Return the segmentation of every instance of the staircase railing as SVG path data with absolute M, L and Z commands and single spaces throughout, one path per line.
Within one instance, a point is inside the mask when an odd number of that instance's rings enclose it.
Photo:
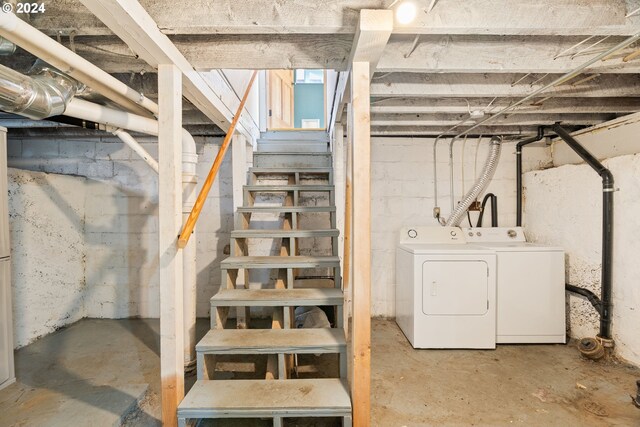
M 177 244 L 178 248 L 185 248 L 189 239 L 192 234 L 209 192 L 219 171 L 227 151 L 231 142 L 232 137 L 255 79 L 257 75 L 258 71 L 254 71 L 239 105 L 224 139 L 202 188 L 199 193 L 190 214 L 181 231 Z

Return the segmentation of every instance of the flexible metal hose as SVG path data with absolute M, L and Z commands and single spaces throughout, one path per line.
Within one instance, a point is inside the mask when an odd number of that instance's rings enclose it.
M 464 197 L 454 210 L 447 221 L 445 226 L 459 226 L 459 225 L 465 216 L 468 208 L 486 188 L 490 181 L 493 177 L 499 161 L 501 150 L 501 145 L 502 139 L 498 137 L 493 137 L 490 142 L 490 150 L 483 170 L 480 176 L 474 185 Z

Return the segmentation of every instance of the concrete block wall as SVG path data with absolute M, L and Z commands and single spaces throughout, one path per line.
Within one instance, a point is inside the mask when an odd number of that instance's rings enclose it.
M 563 165 L 548 170 L 528 172 L 525 176 L 524 226 L 530 240 L 561 246 L 566 249 L 566 280 L 573 285 L 588 288 L 600 296 L 602 194 L 601 179 L 588 165 Z M 612 329 L 616 354 L 635 364 L 640 366 L 640 335 L 637 328 L 640 323 L 640 271 L 637 267 L 636 254 L 640 253 L 640 241 L 636 237 L 640 232 L 640 154 L 613 157 L 602 162 L 614 175 L 616 187 L 620 189 L 614 196 L 614 250 L 613 273 L 613 318 Z M 569 333 L 572 338 L 593 337 L 598 333 L 599 317 L 588 301 L 572 295 L 569 298 Z
M 159 317 L 159 303 L 157 253 L 157 175 L 125 145 L 111 138 L 85 140 L 55 139 L 14 139 L 9 137 L 9 167 L 45 172 L 43 176 L 60 182 L 67 192 L 73 186 L 79 200 L 83 200 L 82 227 L 78 229 L 84 244 L 84 273 L 73 272 L 84 284 L 82 298 L 84 310 L 80 316 L 110 318 L 117 318 L 134 316 Z M 229 152 L 207 200 L 197 228 L 197 257 L 198 316 L 207 317 L 209 312 L 209 299 L 218 289 L 220 282 L 219 262 L 233 225 L 231 154 Z M 197 172 L 201 182 L 208 172 L 221 142 L 221 138 L 196 138 L 199 160 Z M 141 139 L 144 148 L 157 158 L 157 145 L 152 139 Z M 38 239 L 21 242 L 24 254 L 33 252 Z M 15 280 L 14 284 L 15 292 L 21 293 L 22 280 Z M 43 260 L 41 267 L 49 272 L 53 265 Z M 11 223 L 16 225 L 25 219 L 14 218 Z M 50 225 L 54 230 L 58 221 L 51 220 Z M 39 201 L 35 201 L 35 210 L 39 211 Z M 18 204 L 13 209 L 22 209 Z
M 84 302 L 86 286 L 84 278 L 86 248 L 83 234 L 85 217 L 84 190 L 87 180 L 59 175 L 8 169 L 8 180 L 11 250 L 12 289 L 15 347 L 21 347 L 67 324 L 77 321 L 86 315 Z
M 433 138 L 372 138 L 372 315 L 377 316 L 395 316 L 395 252 L 401 228 L 407 226 L 438 226 L 437 222 L 432 213 L 434 205 L 433 168 Z M 498 195 L 499 226 L 515 225 L 515 142 L 504 142 L 498 169 L 487 191 Z M 464 188 L 467 192 L 475 181 L 475 174 L 480 174 L 488 152 L 488 137 L 480 141 L 473 139 L 454 143 L 454 193 L 456 203 L 463 194 L 462 168 L 464 167 Z M 449 140 L 438 142 L 437 158 L 438 186 L 438 203 L 445 218 L 450 214 Z M 524 160 L 524 170 L 531 170 L 549 166 L 551 162 L 550 150 L 546 146 L 528 147 Z M 484 223 L 489 226 L 490 216 L 487 212 Z M 474 224 L 477 219 L 475 212 L 472 217 Z M 462 162 L 463 144 L 464 148 L 464 163 Z

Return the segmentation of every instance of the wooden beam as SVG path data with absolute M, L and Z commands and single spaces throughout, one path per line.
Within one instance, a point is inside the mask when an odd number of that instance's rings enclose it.
M 498 117 L 490 122 L 488 126 L 532 126 L 548 124 L 553 124 L 556 122 L 561 122 L 568 125 L 591 125 L 604 122 L 615 118 L 614 114 L 511 114 Z M 468 114 L 374 114 L 371 118 L 371 126 L 423 126 L 427 127 L 444 126 L 453 126 L 463 121 L 467 120 L 467 124 L 475 124 L 477 120 L 470 119 Z
M 162 426 L 177 426 L 177 407 L 184 396 L 183 315 L 183 265 L 182 254 L 177 250 L 176 242 L 182 223 L 182 130 L 181 115 L 175 112 L 181 112 L 182 94 L 182 75 L 176 65 L 159 65 L 159 135 L 158 139 L 159 157 L 159 234 L 160 326 L 160 354 L 162 409 Z
M 450 98 L 465 98 L 482 97 L 487 98 L 500 97 L 522 98 L 547 84 L 559 75 L 551 75 L 542 81 L 534 84 L 514 84 L 523 74 L 436 74 L 394 73 L 390 75 L 377 77 L 372 82 L 371 91 L 373 97 Z M 601 75 L 587 82 L 573 86 L 571 81 L 551 89 L 540 98 L 548 96 L 573 98 L 580 97 L 589 98 L 612 97 L 640 97 L 640 75 L 629 74 L 619 75 Z M 535 75 L 538 80 L 543 75 Z
M 233 115 L 233 110 L 223 102 L 213 88 L 215 83 L 216 73 L 212 72 L 204 75 L 196 71 L 190 63 L 172 42 L 162 33 L 153 19 L 139 2 L 135 0 L 81 0 L 83 4 L 105 23 L 108 27 L 126 43 L 132 51 L 154 68 L 161 64 L 175 64 L 183 74 L 184 96 L 224 131 L 228 131 Z M 245 117 L 238 129 L 249 139 L 253 141 L 259 134 L 257 126 Z
M 352 106 L 352 116 L 349 123 L 353 133 L 353 215 L 353 234 L 359 237 L 352 242 L 353 252 L 353 368 L 352 399 L 354 411 L 354 425 L 359 426 L 370 426 L 371 374 L 370 370 L 371 332 L 371 176 L 371 159 L 369 106 L 370 102 L 369 87 L 370 78 L 368 62 L 354 62 L 352 68 L 351 84 Z
M 330 135 L 333 136 L 333 129 L 336 122 L 342 117 L 346 98 L 345 94 L 348 86 L 349 74 L 351 64 L 355 61 L 369 63 L 371 79 L 381 56 L 393 30 L 393 12 L 390 10 L 361 10 L 357 28 L 353 40 L 349 59 L 347 65 L 347 71 L 339 74 L 330 121 L 329 130 Z
M 451 127 L 447 126 L 426 127 L 424 126 L 373 126 L 371 129 L 371 134 L 377 136 L 436 136 L 444 133 L 448 136 L 454 136 L 472 125 L 460 127 L 453 131 L 447 132 Z M 527 136 L 536 134 L 538 126 L 490 126 L 489 124 L 486 126 L 481 126 L 473 130 L 472 135 L 484 135 Z M 568 128 L 576 130 L 581 127 L 567 126 Z
M 455 113 L 464 114 L 474 110 L 489 111 L 497 106 L 507 106 L 511 100 L 507 99 L 479 98 L 460 99 L 452 98 L 435 99 L 427 98 L 373 98 L 370 112 L 374 114 L 384 113 L 403 114 L 425 114 L 442 113 L 451 114 Z M 579 98 L 552 98 L 538 105 L 522 105 L 513 110 L 510 114 L 527 114 L 534 113 L 557 114 L 582 113 L 631 113 L 640 111 L 640 98 Z
M 577 67 L 589 59 L 590 55 L 578 55 L 574 57 L 568 55 L 554 58 L 559 54 L 578 44 L 585 37 L 529 36 L 421 36 L 411 55 L 410 53 L 414 38 L 408 35 L 396 35 L 391 38 L 384 51 L 377 68 L 379 73 L 392 72 L 475 73 L 531 73 L 535 74 L 554 73 L 562 74 Z M 622 50 L 610 59 L 595 64 L 588 69 L 588 73 L 629 73 L 634 74 L 640 72 L 640 62 L 625 63 L 622 58 L 634 49 L 628 48 Z M 606 50 L 623 41 L 625 37 L 610 37 L 596 48 Z M 580 47 L 571 52 L 579 52 Z M 526 83 L 534 81 L 529 79 Z
M 454 36 L 426 35 L 420 37 L 414 51 L 410 54 L 414 38 L 408 35 L 394 35 L 376 61 L 378 72 L 404 72 L 513 73 L 563 73 L 581 64 L 589 56 L 580 54 L 572 59 L 571 54 L 554 59 L 556 55 L 579 42 L 584 37 L 530 36 Z M 213 69 L 252 69 L 258 64 L 261 69 L 326 68 L 342 71 L 347 70 L 350 50 L 354 42 L 352 35 L 334 34 L 311 35 L 307 34 L 215 35 L 195 36 L 169 36 L 172 42 L 196 70 L 205 71 Z M 154 71 L 153 67 L 133 55 L 130 48 L 118 38 L 106 37 L 78 38 L 74 39 L 74 48 L 79 55 L 110 73 L 127 72 Z M 590 73 L 639 73 L 640 61 L 623 62 L 623 57 L 634 52 L 633 48 L 627 48 L 613 57 L 590 68 Z M 20 55 L 7 58 L 6 66 L 25 71 L 32 64 L 33 57 Z M 596 47 L 610 47 L 623 38 L 612 37 Z
M 621 0 L 546 0 L 534 2 L 527 0 L 469 0 L 462 2 L 458 0 L 439 0 L 429 13 L 419 13 L 417 19 L 409 25 L 397 27 L 396 32 L 419 34 L 555 35 L 634 34 L 640 24 L 639 15 L 625 19 L 625 15 L 637 6 L 637 2 Z M 360 9 L 383 9 L 391 5 L 392 0 L 343 0 L 285 1 L 256 7 L 256 0 L 182 0 L 178 2 L 170 0 L 140 0 L 143 5 L 165 34 L 271 34 L 282 33 L 305 34 L 354 34 Z M 57 0 L 47 3 L 47 13 L 30 15 L 31 22 L 54 36 L 59 32 L 66 34 L 73 30 L 79 35 L 100 35 L 111 34 L 108 29 L 76 0 Z

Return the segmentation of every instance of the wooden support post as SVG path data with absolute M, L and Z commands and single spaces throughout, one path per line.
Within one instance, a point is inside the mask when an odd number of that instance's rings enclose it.
M 234 133 L 232 137 L 232 169 L 233 205 L 236 217 L 235 221 L 238 221 L 238 217 L 237 208 L 241 207 L 244 203 L 243 196 L 243 186 L 247 183 L 246 140 L 244 136 L 238 133 Z M 237 307 L 236 312 L 236 324 L 238 329 L 245 329 L 249 327 L 250 317 L 250 307 Z M 249 271 L 245 269 L 239 269 L 237 273 L 236 284 L 235 288 L 249 288 Z M 244 242 L 248 249 L 248 243 L 246 239 Z
M 159 106 L 159 135 L 158 139 L 159 159 L 159 217 L 160 317 L 160 353 L 162 408 L 162 422 L 164 427 L 177 425 L 177 407 L 184 396 L 184 367 L 183 344 L 184 340 L 183 317 L 183 267 L 182 254 L 176 244 L 182 225 L 182 74 L 175 65 L 166 65 L 160 64 L 158 68 Z
M 353 252 L 353 335 L 352 339 L 353 351 L 353 367 L 352 396 L 355 426 L 362 427 L 370 425 L 370 369 L 371 323 L 370 315 L 371 281 L 371 176 L 370 117 L 369 62 L 353 62 L 351 82 L 352 105 L 350 123 L 353 136 L 353 219 L 353 234 L 359 237 L 352 242 Z

